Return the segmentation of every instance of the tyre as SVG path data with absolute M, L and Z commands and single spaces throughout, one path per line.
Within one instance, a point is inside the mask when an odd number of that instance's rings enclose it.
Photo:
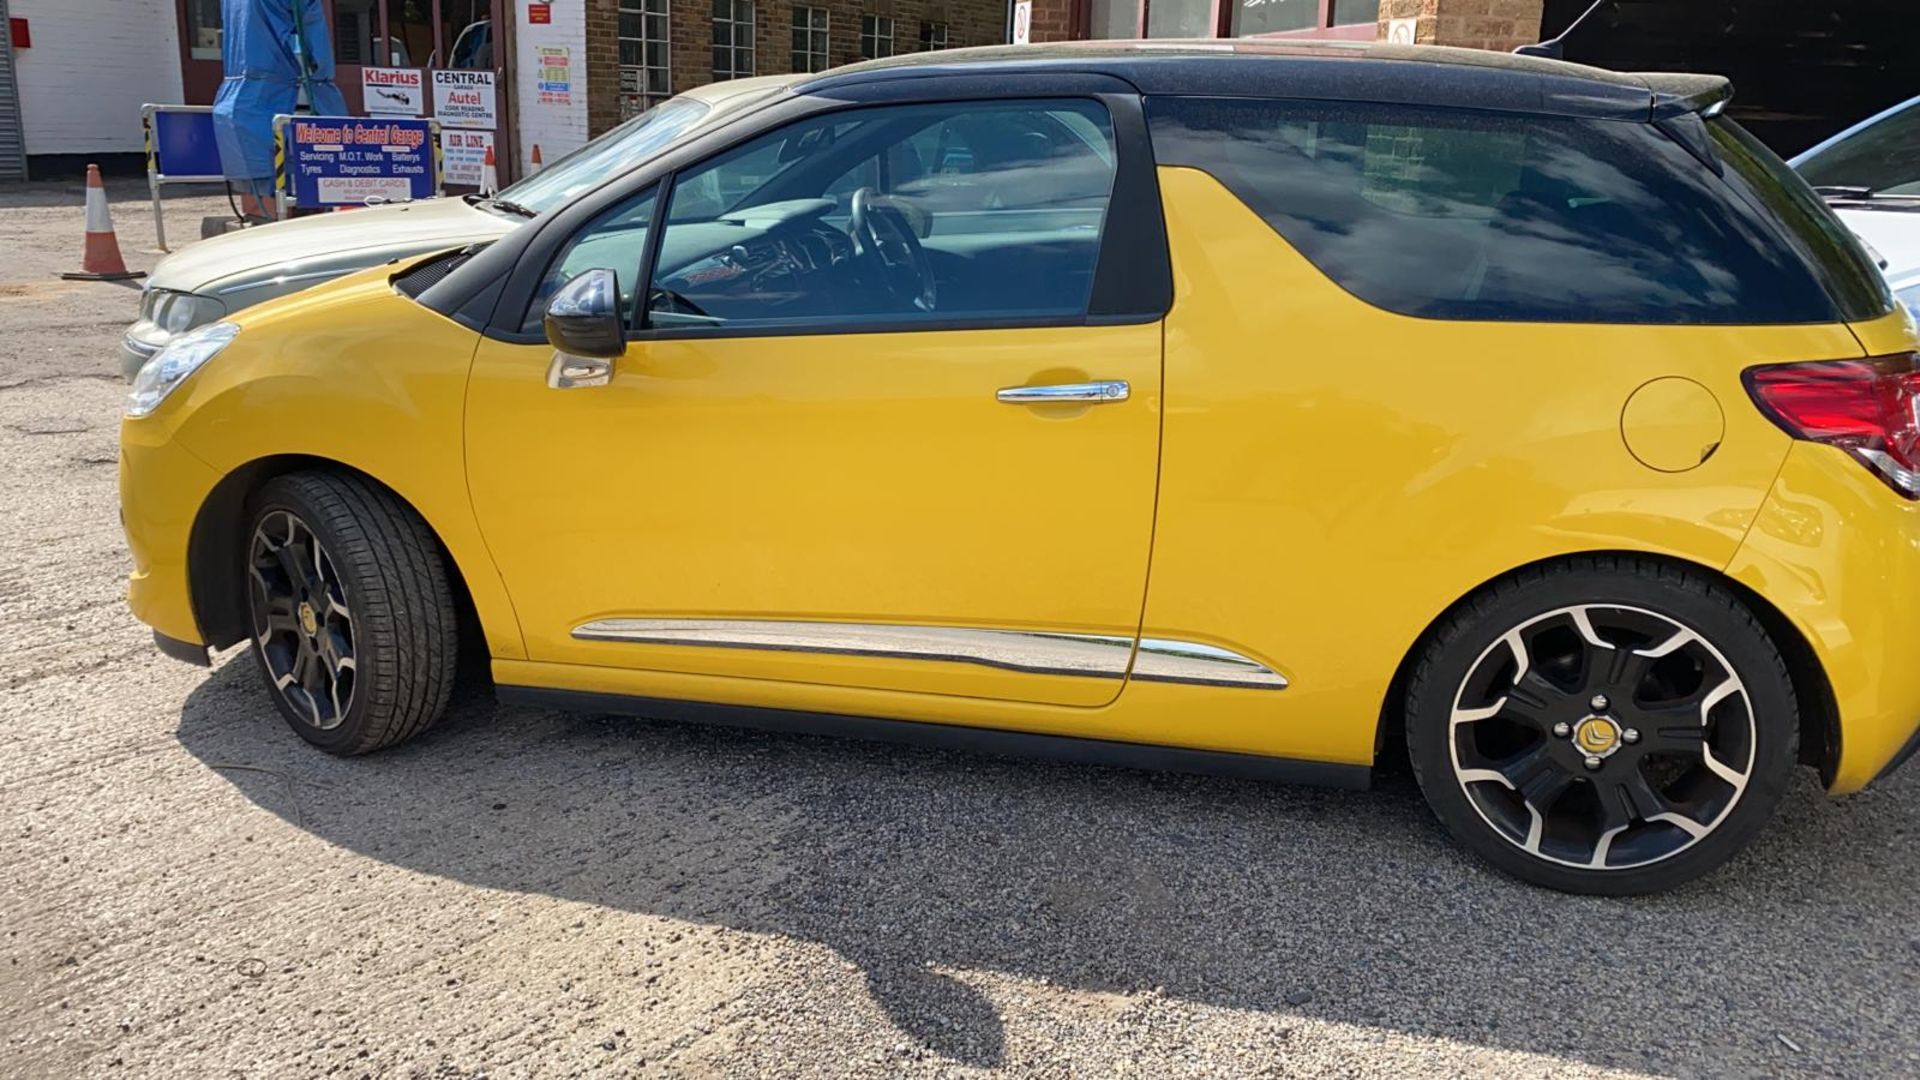
M 255 656 L 279 712 L 303 739 L 331 753 L 350 756 L 393 745 L 426 730 L 443 712 L 453 686 L 458 654 L 456 607 L 436 541 L 421 518 L 391 493 L 357 477 L 326 472 L 303 472 L 277 477 L 262 487 L 251 503 L 243 566 Z
M 1650 559 L 1593 557 L 1527 570 L 1479 591 L 1444 621 L 1420 658 L 1408 687 L 1406 725 L 1409 755 L 1420 786 L 1436 815 L 1461 844 L 1515 877 L 1554 889 L 1586 894 L 1629 895 L 1666 889 L 1705 874 L 1743 848 L 1776 812 L 1797 758 L 1798 708 L 1784 661 L 1759 622 L 1735 594 L 1703 575 Z

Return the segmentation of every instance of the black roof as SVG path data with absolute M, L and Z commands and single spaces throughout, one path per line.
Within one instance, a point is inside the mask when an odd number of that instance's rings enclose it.
M 1711 75 L 1621 73 L 1549 59 L 1471 49 L 1334 41 L 1283 41 L 1271 39 L 1176 40 L 1071 42 L 1033 46 L 1002 46 L 916 53 L 840 67 L 795 86 L 796 93 L 830 93 L 853 86 L 938 75 L 976 76 L 1041 72 L 1092 74 L 1121 79 L 1148 95 L 1203 95 L 1294 98 L 1449 106 L 1501 111 L 1638 120 L 1696 110 L 1725 100 L 1732 93 L 1727 79 Z

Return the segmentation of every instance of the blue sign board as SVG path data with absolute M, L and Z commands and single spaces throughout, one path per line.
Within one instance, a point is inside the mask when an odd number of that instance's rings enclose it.
M 147 169 L 156 234 L 161 251 L 169 251 L 161 196 L 163 186 L 170 184 L 220 182 L 225 181 L 212 107 L 149 103 L 142 106 L 142 115 L 147 157 Z
M 223 178 L 223 172 L 213 117 L 208 110 L 181 111 L 153 106 L 150 113 L 152 169 L 163 178 Z
M 276 118 L 279 152 L 277 181 L 282 197 L 303 208 L 351 206 L 429 198 L 440 192 L 437 126 L 432 120 L 377 118 L 286 116 Z

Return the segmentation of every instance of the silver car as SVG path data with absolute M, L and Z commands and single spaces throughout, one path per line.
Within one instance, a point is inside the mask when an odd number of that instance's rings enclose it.
M 565 203 L 609 177 L 635 167 L 677 141 L 730 120 L 767 101 L 802 76 L 782 75 L 727 81 L 701 87 L 661 103 L 493 197 L 442 198 L 297 219 L 252 228 L 196 243 L 162 260 L 147 281 L 138 318 L 122 338 L 121 363 L 124 376 L 131 380 L 143 364 L 176 336 L 244 308 L 350 273 L 397 259 L 497 238 L 527 219 Z
M 1884 259 L 1888 281 L 1902 301 L 1920 318 L 1920 97 L 1914 97 L 1849 128 L 1795 157 L 1790 163 L 1828 202 L 1843 221 Z

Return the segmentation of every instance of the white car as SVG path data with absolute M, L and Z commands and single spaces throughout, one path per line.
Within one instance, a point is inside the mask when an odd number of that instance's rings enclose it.
M 1790 164 L 1826 199 L 1837 215 L 1885 261 L 1884 271 L 1899 298 L 1920 318 L 1920 97 L 1914 97 L 1849 128 L 1793 158 Z
M 441 198 L 365 209 L 343 214 L 323 214 L 251 228 L 197 243 L 164 259 L 147 280 L 139 317 L 122 338 L 121 367 L 130 381 L 145 362 L 178 335 L 252 305 L 388 261 L 494 239 L 534 216 L 562 205 L 610 177 L 636 167 L 674 143 L 738 117 L 769 100 L 802 76 L 781 75 L 719 82 L 673 97 L 606 133 L 538 173 L 502 190 L 494 197 Z

